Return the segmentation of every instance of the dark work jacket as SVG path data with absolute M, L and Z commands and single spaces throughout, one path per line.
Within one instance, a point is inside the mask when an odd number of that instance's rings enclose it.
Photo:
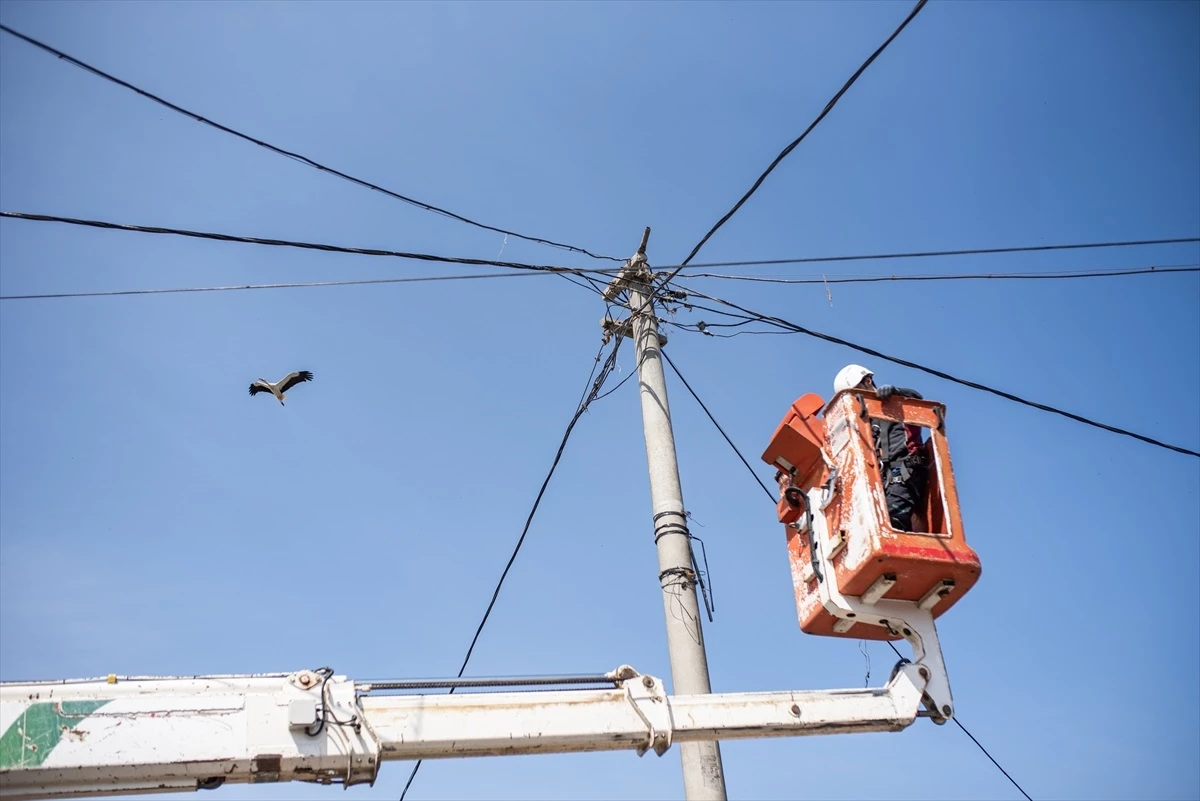
M 913 450 L 922 444 L 919 426 L 909 426 L 889 420 L 872 418 L 871 423 L 876 447 L 884 464 L 889 464 L 903 459 Z M 924 399 L 920 393 L 912 389 L 895 387 L 894 395 L 918 399 Z

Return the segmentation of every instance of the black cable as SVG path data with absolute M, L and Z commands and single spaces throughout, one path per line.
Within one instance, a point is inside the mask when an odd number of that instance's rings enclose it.
M 660 288 L 665 288 L 691 261 L 713 234 L 727 222 L 756 191 L 780 162 L 795 149 L 832 109 L 843 95 L 866 69 L 900 33 L 924 6 L 928 0 L 919 0 L 905 19 L 880 47 L 864 62 L 831 99 L 821 112 L 801 135 L 785 147 L 745 194 L 735 204 L 701 239 L 681 264 L 677 265 L 661 282 Z M 650 307 L 654 295 L 650 294 L 639 308 L 633 312 L 634 316 L 643 312 Z
M 577 423 L 592 402 L 596 400 L 600 390 L 615 366 L 622 339 L 618 336 L 598 376 L 592 378 L 596 371 L 594 363 L 588 379 L 591 389 L 586 398 L 579 405 L 574 415 L 567 426 L 549 470 L 541 486 L 513 551 L 502 572 L 489 603 L 472 639 L 457 675 L 461 678 L 487 621 L 495 605 L 504 582 L 520 551 L 534 517 L 550 481 L 560 461 L 572 432 Z M 400 801 L 404 799 L 423 761 L 418 759 L 400 795 Z M 603 352 L 603 343 L 598 354 Z M 450 693 L 453 693 L 455 688 L 451 688 Z
M 58 216 L 6 211 L 0 211 L 0 217 L 42 222 L 53 222 L 104 229 L 187 237 L 218 241 L 315 250 L 359 255 L 391 257 L 414 260 L 468 265 L 508 267 L 514 269 L 563 273 L 581 273 L 586 271 L 580 269 L 555 266 L 459 257 L 449 257 L 418 253 L 341 246 L 318 243 L 243 236 L 150 226 L 130 225 L 101 221 Z
M 720 433 L 763 490 L 774 503 L 775 499 L 775 494 L 771 492 L 721 426 L 678 369 L 664 349 L 659 350 L 668 364 Z
M 602 282 L 598 288 L 597 284 L 597 280 L 588 275 L 582 270 L 573 270 L 569 272 L 574 274 L 588 282 L 587 284 L 582 283 L 574 278 L 566 271 L 560 271 L 564 279 L 575 285 L 592 292 L 603 298 L 603 286 Z
M 595 400 L 600 400 L 616 392 L 622 386 L 633 377 L 637 375 L 636 371 L 630 371 L 620 382 L 611 389 L 599 395 Z
M 327 722 L 342 726 L 351 726 L 358 730 L 361 725 L 356 714 L 352 716 L 350 720 L 344 721 L 337 718 L 331 710 L 327 690 L 327 685 L 334 672 L 331 667 L 320 667 L 313 672 L 323 677 L 320 690 L 321 704 L 320 716 L 315 730 L 310 731 L 309 727 L 305 727 L 304 732 L 311 737 L 316 737 L 324 729 Z
M 623 259 L 595 254 L 582 248 L 537 237 L 525 235 L 478 222 L 436 206 L 408 197 L 319 163 L 308 157 L 276 146 L 216 122 L 175 104 L 99 69 L 0 23 L 0 30 L 87 71 L 145 97 L 171 110 L 204 124 L 348 181 L 384 194 L 422 209 L 443 215 L 475 227 L 533 242 L 576 252 L 593 258 L 622 262 Z
M 902 275 L 816 278 L 781 278 L 761 276 L 726 275 L 706 273 L 685 274 L 682 279 L 709 278 L 792 285 L 809 284 L 844 284 L 890 282 L 914 282 L 986 279 L 993 280 L 1058 280 L 1145 275 L 1159 275 L 1175 273 L 1191 273 L 1200 272 L 1200 265 L 1171 265 L 1124 269 L 1050 273 L 1021 273 L 920 275 L 906 276 Z
M 700 544 L 704 568 L 701 569 L 695 555 L 694 549 L 689 547 L 689 552 L 692 568 L 697 578 L 697 584 L 700 588 L 709 622 L 713 623 L 715 608 L 715 592 L 711 588 L 712 580 L 707 558 L 706 547 L 702 539 L 685 529 L 686 535 L 690 541 L 694 541 Z
M 851 261 L 903 259 L 1051 251 L 1083 249 L 1090 249 L 1194 243 L 1200 242 L 1200 237 L 1178 238 L 1047 245 L 935 251 L 818 257 L 804 257 L 768 260 L 718 262 L 693 264 L 660 266 L 662 270 L 684 267 L 693 269 L 746 266 L 764 266 L 794 264 L 841 262 Z
M 587 288 L 604 298 L 604 293 L 607 283 L 593 277 L 581 271 L 577 274 L 590 284 Z M 605 277 L 610 278 L 617 271 L 605 271 Z
M 957 717 L 951 718 L 955 723 L 972 741 L 983 753 L 1024 797 L 1028 801 L 1033 801 L 1029 795 L 998 762 L 987 750 L 966 728 Z M 901 655 L 893 642 L 889 641 L 885 641 L 891 647 L 894 652 L 904 663 L 910 662 Z
M 290 288 L 305 288 L 427 282 L 543 276 L 553 274 L 548 272 L 507 272 L 483 274 L 440 276 L 423 276 L 392 278 L 289 283 L 235 285 L 177 288 L 95 291 L 87 292 L 53 293 L 0 296 L 0 301 L 17 300 L 74 298 L 157 294 L 186 293 Z
M 1027 801 L 1032 801 L 1032 798 L 1024 790 L 987 750 L 966 728 L 957 717 L 951 718 L 957 726 L 968 736 L 983 753 L 1021 793 Z
M 1200 458 L 1200 452 L 1167 443 L 1114 426 L 1106 424 L 1044 404 L 1022 398 L 1016 395 L 972 381 L 959 378 L 939 370 L 931 368 L 826 334 L 808 329 L 783 319 L 754 312 L 731 302 L 692 290 L 691 293 L 757 317 L 763 322 L 783 329 L 810 336 L 847 347 L 887 361 L 917 370 L 951 382 L 989 393 L 1020 404 L 1058 415 L 1113 433 L 1125 436 L 1175 452 Z
M 728 221 L 757 190 L 769 175 L 785 157 L 789 155 L 826 116 L 861 75 L 904 29 L 923 8 L 928 0 L 919 0 L 908 15 L 896 29 L 857 70 L 831 99 L 820 113 L 802 134 L 781 151 L 775 159 L 731 209 L 705 234 L 677 269 L 676 273 L 690 262 L 712 235 Z M 674 277 L 673 273 L 668 277 L 667 281 Z

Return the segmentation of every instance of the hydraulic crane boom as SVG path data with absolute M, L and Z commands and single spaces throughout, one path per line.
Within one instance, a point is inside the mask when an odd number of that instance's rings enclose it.
M 326 669 L 285 674 L 172 678 L 105 679 L 1 684 L 0 691 L 0 793 L 6 800 L 206 789 L 229 783 L 300 781 L 348 785 L 375 782 L 382 761 L 613 750 L 664 753 L 673 742 L 901 730 L 916 719 L 930 675 L 924 665 L 901 663 L 884 688 L 668 696 L 661 681 L 624 666 L 591 682 L 608 682 L 609 688 L 423 695 L 380 695 L 406 686 L 404 682 L 355 683 Z

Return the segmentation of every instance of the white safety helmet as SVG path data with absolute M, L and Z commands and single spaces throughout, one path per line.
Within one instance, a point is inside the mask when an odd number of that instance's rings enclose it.
M 872 371 L 860 365 L 854 364 L 850 364 L 839 371 L 834 380 L 834 390 L 835 394 L 845 390 L 857 387 L 862 380 L 868 376 L 874 376 Z

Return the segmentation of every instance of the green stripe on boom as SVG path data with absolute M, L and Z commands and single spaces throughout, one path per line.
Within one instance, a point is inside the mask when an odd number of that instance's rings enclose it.
M 31 704 L 8 728 L 0 738 L 0 770 L 34 767 L 41 765 L 60 741 L 64 733 L 101 707 L 107 704 L 109 700 L 88 700 Z

